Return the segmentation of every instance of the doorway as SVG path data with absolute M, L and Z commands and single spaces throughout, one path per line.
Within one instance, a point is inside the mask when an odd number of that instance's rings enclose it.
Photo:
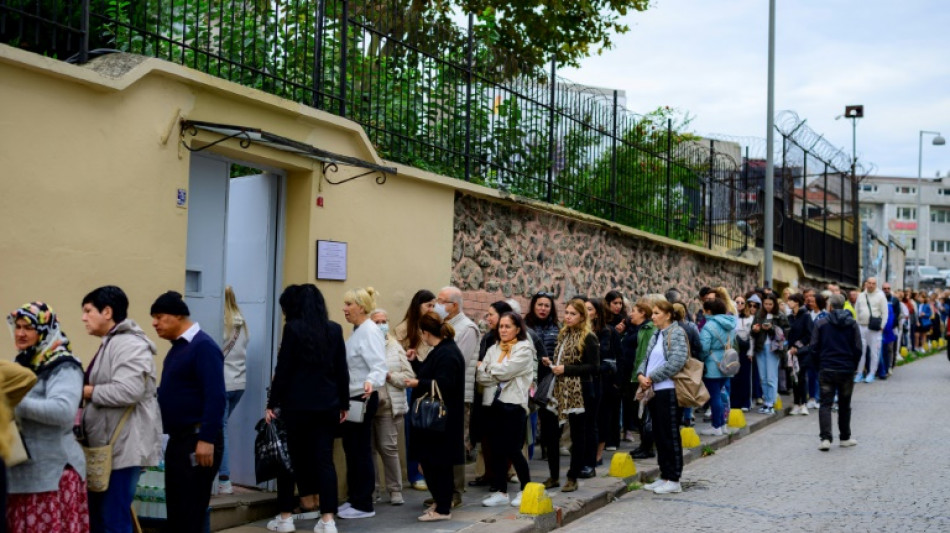
M 249 342 L 247 350 L 245 392 L 228 421 L 228 446 L 231 481 L 236 484 L 255 485 L 254 460 L 254 426 L 264 413 L 267 392 L 276 358 L 281 319 L 278 303 L 281 280 L 283 248 L 283 207 L 284 175 L 277 171 L 249 167 L 235 161 L 210 155 L 191 154 L 189 185 L 185 299 L 191 311 L 193 320 L 201 324 L 201 328 L 222 345 L 224 336 L 223 307 L 225 286 L 231 285 L 248 328 Z

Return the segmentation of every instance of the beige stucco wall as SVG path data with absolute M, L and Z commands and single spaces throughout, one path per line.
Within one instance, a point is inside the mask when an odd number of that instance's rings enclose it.
M 0 288 L 0 310 L 7 311 L 33 298 L 47 301 L 58 313 L 78 355 L 88 363 L 99 343 L 85 334 L 80 318 L 80 300 L 87 291 L 104 284 L 118 284 L 130 295 L 130 315 L 139 321 L 165 351 L 167 344 L 154 337 L 147 311 L 155 296 L 167 289 L 183 290 L 188 211 L 175 206 L 177 188 L 188 188 L 190 152 L 180 147 L 178 119 L 183 118 L 258 128 L 335 152 L 381 163 L 359 126 L 334 116 L 155 59 L 146 59 L 117 76 L 103 75 L 91 69 L 69 65 L 0 45 L 0 130 L 1 210 L 9 225 L 0 240 L 0 270 L 6 277 Z M 214 153 L 286 172 L 284 284 L 316 282 L 325 295 L 333 319 L 342 322 L 342 294 L 349 288 L 372 285 L 383 295 L 379 303 L 400 317 L 416 287 L 435 289 L 448 283 L 451 270 L 454 190 L 447 180 L 418 173 L 391 175 L 382 187 L 370 176 L 338 186 L 322 181 L 322 167 L 312 160 L 258 145 L 244 150 L 233 140 L 213 147 Z M 315 243 L 318 238 L 349 242 L 348 278 L 345 282 L 315 281 Z M 195 148 L 217 140 L 212 133 L 183 138 Z M 363 171 L 341 166 L 334 182 Z M 324 207 L 316 207 L 317 196 L 323 197 Z

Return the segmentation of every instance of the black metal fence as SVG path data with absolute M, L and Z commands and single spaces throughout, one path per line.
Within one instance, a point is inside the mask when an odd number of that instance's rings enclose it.
M 558 79 L 556 64 L 540 68 L 519 64 L 492 46 L 492 23 L 470 16 L 461 24 L 412 9 L 420 3 L 401 0 L 0 0 L 0 41 L 68 61 L 82 62 L 104 51 L 120 51 L 161 58 L 343 116 L 361 124 L 383 158 L 567 207 L 646 231 L 705 246 L 737 250 L 747 245 L 741 224 L 749 210 L 738 153 L 675 131 L 671 111 L 662 108 L 644 116 L 626 112 L 619 92 L 583 86 Z

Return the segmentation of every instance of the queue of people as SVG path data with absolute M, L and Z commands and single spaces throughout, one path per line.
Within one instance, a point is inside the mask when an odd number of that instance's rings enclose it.
M 385 492 L 391 505 L 403 505 L 403 471 L 413 487 L 431 492 L 420 522 L 450 520 L 466 486 L 489 488 L 482 506 L 518 505 L 531 478 L 526 447 L 536 442 L 549 468 L 544 487 L 571 493 L 603 463 L 604 453 L 639 435 L 633 458 L 658 457 L 661 476 L 644 488 L 661 494 L 680 493 L 683 459 L 680 426 L 709 421 L 700 434 L 724 435 L 730 407 L 772 415 L 778 394 L 793 391 L 793 416 L 819 407 L 821 450 L 831 449 L 831 412 L 837 408 L 841 447 L 858 444 L 849 430 L 852 384 L 890 375 L 900 343 L 913 344 L 939 326 L 950 305 L 922 295 L 895 294 L 872 278 L 850 299 L 832 286 L 825 291 L 789 291 L 782 297 L 765 288 L 732 298 L 724 286 L 700 291 L 701 312 L 690 317 L 689 304 L 676 288 L 630 301 L 614 290 L 604 298 L 572 297 L 559 310 L 557 296 L 543 291 L 534 294 L 524 315 L 514 300 L 493 302 L 484 318 L 485 334 L 465 313 L 459 288 L 416 291 L 401 322 L 393 328 L 372 287 L 352 289 L 343 296 L 342 312 L 353 331 L 345 341 L 343 327 L 330 320 L 323 294 L 312 284 L 287 286 L 279 299 L 285 322 L 264 416 L 267 424 L 278 420 L 285 426 L 292 470 L 277 477 L 279 514 L 266 525 L 270 531 L 295 531 L 294 514 L 308 511 L 320 516 L 314 531 L 336 533 L 336 521 L 373 518 Z M 229 287 L 225 299 L 225 334 L 220 344 L 200 329 L 179 292 L 160 294 L 151 307 L 152 325 L 159 337 L 171 342 L 158 383 L 155 359 L 158 349 L 128 314 L 128 299 L 119 287 L 105 286 L 90 292 L 81 303 L 86 331 L 102 341 L 85 371 L 52 309 L 43 302 L 28 303 L 9 314 L 19 368 L 37 380 L 23 395 L 4 389 L 32 455 L 29 461 L 9 465 L 7 529 L 25 533 L 36 520 L 58 520 L 62 531 L 132 531 L 130 509 L 141 470 L 164 459 L 169 531 L 203 531 L 211 492 L 231 493 L 225 434 L 228 417 L 240 400 L 246 379 L 247 324 Z M 703 381 L 711 396 L 708 405 L 696 410 L 680 407 L 672 380 L 691 357 L 703 361 Z M 332 445 L 342 438 L 348 491 L 345 503 L 339 503 Z M 103 480 L 98 463 L 87 466 L 84 450 L 111 446 L 112 463 Z M 411 419 L 412 405 L 433 400 L 440 405 L 438 424 Z M 398 433 L 405 423 L 408 465 L 399 464 Z M 464 479 L 466 455 L 477 456 L 476 478 Z M 562 483 L 559 461 L 568 438 L 569 467 Z M 726 369 L 726 353 L 738 353 L 738 362 Z M 374 452 L 382 460 L 382 471 L 376 472 Z M 163 453 L 161 433 L 169 436 Z

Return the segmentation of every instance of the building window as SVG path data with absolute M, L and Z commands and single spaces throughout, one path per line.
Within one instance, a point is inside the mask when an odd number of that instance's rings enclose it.
M 940 188 L 936 191 L 938 195 L 950 196 L 950 188 Z
M 909 195 L 912 194 L 916 194 L 917 190 L 917 187 L 901 186 L 896 186 L 896 194 L 905 194 Z
M 916 208 L 912 207 L 896 207 L 896 218 L 900 220 L 916 220 L 917 217 L 916 212 Z
M 938 253 L 950 253 L 950 241 L 944 240 L 931 240 L 931 252 Z
M 908 250 L 911 251 L 916 251 L 916 238 L 911 238 Z
M 861 192 L 873 193 L 877 192 L 878 188 L 878 186 L 873 184 L 861 184 L 859 188 Z
M 931 210 L 931 222 L 944 224 L 946 223 L 950 223 L 950 209 L 940 208 L 935 208 Z
M 873 206 L 860 206 L 859 213 L 860 211 L 860 219 L 863 221 L 868 221 L 873 219 L 875 210 Z

